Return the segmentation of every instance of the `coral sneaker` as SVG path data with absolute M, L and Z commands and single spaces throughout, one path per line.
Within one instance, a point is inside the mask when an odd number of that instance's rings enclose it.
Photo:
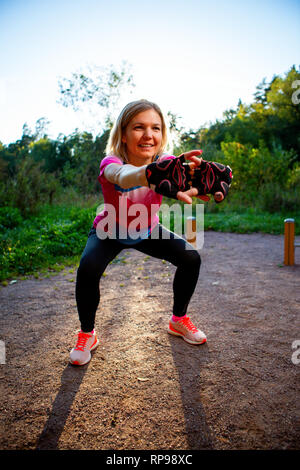
M 191 321 L 189 317 L 186 316 L 176 322 L 174 322 L 171 317 L 169 324 L 168 332 L 173 335 L 177 336 L 181 336 L 185 341 L 191 344 L 204 344 L 207 340 L 206 335 L 200 330 L 195 327 Z
M 97 347 L 99 343 L 95 330 L 90 333 L 85 333 L 79 330 L 78 335 L 77 342 L 75 346 L 70 353 L 70 360 L 71 364 L 76 365 L 83 365 L 88 363 L 91 359 L 91 351 Z

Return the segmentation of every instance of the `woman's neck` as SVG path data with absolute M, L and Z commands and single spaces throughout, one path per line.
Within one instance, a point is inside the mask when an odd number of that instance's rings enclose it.
M 144 160 L 139 158 L 132 157 L 128 157 L 128 163 L 135 166 L 139 167 L 147 165 L 153 162 L 153 159 L 154 157 L 149 158 Z

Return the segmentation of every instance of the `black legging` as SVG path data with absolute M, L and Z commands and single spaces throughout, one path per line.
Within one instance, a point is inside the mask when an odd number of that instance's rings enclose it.
M 100 300 L 100 290 L 99 286 L 100 278 L 104 272 L 108 264 L 124 249 L 133 248 L 146 254 L 160 259 L 164 259 L 170 262 L 177 267 L 174 278 L 173 285 L 174 302 L 173 305 L 173 314 L 177 316 L 182 316 L 186 314 L 188 305 L 197 283 L 201 263 L 201 259 L 198 251 L 191 249 L 191 245 L 186 249 L 187 243 L 184 239 L 169 231 L 159 224 L 154 230 L 156 231 L 156 238 L 147 238 L 133 245 L 125 245 L 116 240 L 106 238 L 102 240 L 97 236 L 95 228 L 92 228 L 89 234 L 86 246 L 83 252 L 79 267 L 77 272 L 76 289 L 76 297 L 78 313 L 82 331 L 89 332 L 94 329 L 95 316 Z M 169 239 L 165 238 L 169 235 Z

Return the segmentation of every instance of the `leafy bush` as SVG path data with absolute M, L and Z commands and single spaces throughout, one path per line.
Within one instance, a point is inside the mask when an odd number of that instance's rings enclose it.
M 0 281 L 12 276 L 30 274 L 43 267 L 49 268 L 58 262 L 63 262 L 69 258 L 79 257 L 85 245 L 88 233 L 91 228 L 96 209 L 95 207 L 87 209 L 79 208 L 45 206 L 43 211 L 37 216 L 25 219 L 16 226 L 0 233 Z
M 19 209 L 14 207 L 1 207 L 0 210 L 0 231 L 13 228 L 21 224 L 22 220 L 23 220 Z
M 221 146 L 225 157 L 224 161 L 232 167 L 234 176 L 230 193 L 236 193 L 240 203 L 247 203 L 258 208 L 272 212 L 277 212 L 283 210 L 288 210 L 299 201 L 297 191 L 290 191 L 291 186 L 296 186 L 293 182 L 296 177 L 292 168 L 295 160 L 295 153 L 292 151 L 287 151 L 275 146 L 270 151 L 261 140 L 258 148 L 255 148 L 235 142 L 222 142 Z

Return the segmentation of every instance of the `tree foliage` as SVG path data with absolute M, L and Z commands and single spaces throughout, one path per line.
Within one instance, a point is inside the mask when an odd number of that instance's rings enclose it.
M 275 144 L 280 146 L 285 150 L 294 150 L 300 161 L 300 110 L 299 101 L 294 99 L 297 92 L 293 86 L 300 78 L 300 70 L 293 66 L 283 77 L 275 75 L 269 84 L 265 79 L 259 84 L 252 103 L 248 105 L 239 101 L 236 109 L 232 109 L 225 111 L 223 120 L 218 120 L 208 128 L 203 131 L 201 135 L 201 143 L 204 147 L 208 142 L 214 144 L 220 148 L 221 142 L 228 141 L 234 141 L 243 144 L 247 144 L 257 147 L 262 139 L 269 149 Z M 298 87 L 300 90 L 300 81 Z
M 122 94 L 128 91 L 130 92 L 135 85 L 133 80 L 133 76 L 130 70 L 130 66 L 127 62 L 123 61 L 119 68 L 111 65 L 110 67 L 99 67 L 95 65 L 89 66 L 84 70 L 78 72 L 72 73 L 70 78 L 61 78 L 58 83 L 60 96 L 58 102 L 65 107 L 69 107 L 76 111 L 87 109 L 91 111 L 96 107 L 99 111 L 101 109 L 105 111 L 105 123 L 111 122 L 111 114 L 115 107 L 118 103 Z
M 186 150 L 197 148 L 203 148 L 205 159 L 225 162 L 233 168 L 234 177 L 230 199 L 236 199 L 237 204 L 256 205 L 268 211 L 285 210 L 293 211 L 300 207 L 300 181 L 299 177 L 300 169 L 300 70 L 293 66 L 283 76 L 275 75 L 269 84 L 264 78 L 257 87 L 253 102 L 248 105 L 240 101 L 235 109 L 226 110 L 223 115 L 223 120 L 218 120 L 210 126 L 182 132 L 179 144 L 176 150 L 180 153 Z

